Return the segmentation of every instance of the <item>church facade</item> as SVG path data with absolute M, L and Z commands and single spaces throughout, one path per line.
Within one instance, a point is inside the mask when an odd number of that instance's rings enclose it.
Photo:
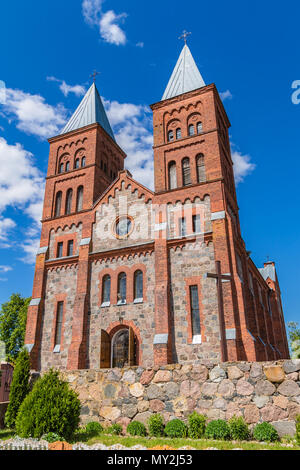
M 242 360 L 259 361 L 288 358 L 289 354 L 283 315 L 280 290 L 274 263 L 268 262 L 258 270 L 249 256 L 241 235 L 228 131 L 230 124 L 215 84 L 206 86 L 186 44 L 181 53 L 161 101 L 152 105 L 154 144 L 154 192 L 143 186 L 124 168 L 126 155 L 116 142 L 95 83 L 90 88 L 60 135 L 49 139 L 50 150 L 45 192 L 40 249 L 37 254 L 32 299 L 29 307 L 25 341 L 34 369 L 45 370 L 51 367 L 62 369 L 93 369 L 139 365 L 148 366 L 181 363 L 213 362 Z

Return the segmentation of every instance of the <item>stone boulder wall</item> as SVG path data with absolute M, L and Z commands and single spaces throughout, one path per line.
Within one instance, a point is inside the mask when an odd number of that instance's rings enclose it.
M 61 375 L 79 395 L 82 404 L 81 419 L 83 425 L 90 421 L 99 421 L 106 425 L 116 422 L 121 424 L 124 430 L 132 419 L 146 423 L 150 415 L 158 412 L 162 414 L 166 422 L 175 417 L 186 420 L 189 414 L 194 410 L 207 416 L 209 420 L 221 418 L 229 420 L 232 416 L 243 416 L 250 427 L 259 422 L 266 421 L 273 424 L 281 436 L 295 434 L 295 418 L 300 412 L 300 359 L 274 362 L 258 363 L 239 362 L 233 363 L 183 365 L 177 364 L 151 368 L 136 367 L 117 369 L 62 371 Z

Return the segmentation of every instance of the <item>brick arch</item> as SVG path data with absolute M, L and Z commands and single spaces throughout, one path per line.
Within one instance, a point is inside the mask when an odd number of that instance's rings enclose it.
M 81 168 L 81 163 L 82 157 L 87 157 L 86 153 L 86 149 L 84 147 L 80 147 L 74 154 L 73 159 L 73 167 L 75 170 L 75 163 L 77 158 L 79 158 L 80 162 L 79 168 Z
M 112 341 L 113 336 L 121 329 L 125 327 L 129 328 L 131 327 L 134 333 L 136 340 L 136 358 L 137 362 L 136 366 L 142 364 L 142 350 L 141 346 L 142 342 L 140 333 L 139 329 L 132 320 L 123 320 L 123 322 L 122 323 L 116 322 L 111 322 L 106 331 L 109 335 Z

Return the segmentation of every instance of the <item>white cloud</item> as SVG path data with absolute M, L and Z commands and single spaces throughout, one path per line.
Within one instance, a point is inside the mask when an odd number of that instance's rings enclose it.
M 82 9 L 84 18 L 87 23 L 92 26 L 98 26 L 101 38 L 106 42 L 111 44 L 120 45 L 124 45 L 127 41 L 125 32 L 121 29 L 120 25 L 128 15 L 125 13 L 117 14 L 112 10 L 105 12 L 102 11 L 102 0 L 84 0 L 82 4 Z
M 62 105 L 52 106 L 46 103 L 44 98 L 39 95 L 32 95 L 19 90 L 7 89 L 6 102 L 3 109 L 7 117 L 17 119 L 17 128 L 29 134 L 35 135 L 44 138 L 48 138 L 58 134 L 60 130 L 64 125 L 66 121 L 67 115 L 66 109 Z
M 136 47 L 143 48 L 144 46 L 144 42 L 138 42 L 137 44 L 136 42 Z
M 221 100 L 224 101 L 227 99 L 232 99 L 233 95 L 231 94 L 230 90 L 226 90 L 225 92 L 221 92 L 220 95 Z
M 254 171 L 256 165 L 251 162 L 251 158 L 248 154 L 244 155 L 241 152 L 234 150 L 232 152 L 233 167 L 235 179 L 236 184 L 243 182 L 245 177 L 249 174 Z
M 25 252 L 25 256 L 19 259 L 22 261 L 27 264 L 34 264 L 36 260 L 36 255 L 40 245 L 40 238 L 35 238 L 33 239 L 27 239 L 21 246 L 24 252 Z
M 84 95 L 86 91 L 85 87 L 81 85 L 69 85 L 63 80 L 58 79 L 54 77 L 47 77 L 47 81 L 52 81 L 60 83 L 59 88 L 66 97 L 71 93 L 73 93 L 77 96 L 79 97 Z
M 9 236 L 13 228 L 14 229 L 16 225 L 16 224 L 12 219 L 8 218 L 4 218 L 0 216 L 0 248 L 7 248 L 11 246 L 10 242 L 9 241 Z
M 0 273 L 5 273 L 11 271 L 12 271 L 12 267 L 11 266 L 7 266 L 3 265 L 1 266 L 0 264 Z

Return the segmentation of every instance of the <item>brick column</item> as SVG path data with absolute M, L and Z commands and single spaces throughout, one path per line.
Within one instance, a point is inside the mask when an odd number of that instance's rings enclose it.
M 40 248 L 37 254 L 33 288 L 32 299 L 28 308 L 25 338 L 25 346 L 30 354 L 31 364 L 31 368 L 38 371 L 39 365 L 39 358 L 41 335 L 41 321 L 44 304 L 45 276 L 45 263 L 48 250 L 48 246 Z
M 83 238 L 79 248 L 79 257 L 77 279 L 77 287 L 74 305 L 72 328 L 72 341 L 68 351 L 67 370 L 85 369 L 87 362 L 87 342 L 86 331 L 89 303 L 89 249 L 91 238 Z

